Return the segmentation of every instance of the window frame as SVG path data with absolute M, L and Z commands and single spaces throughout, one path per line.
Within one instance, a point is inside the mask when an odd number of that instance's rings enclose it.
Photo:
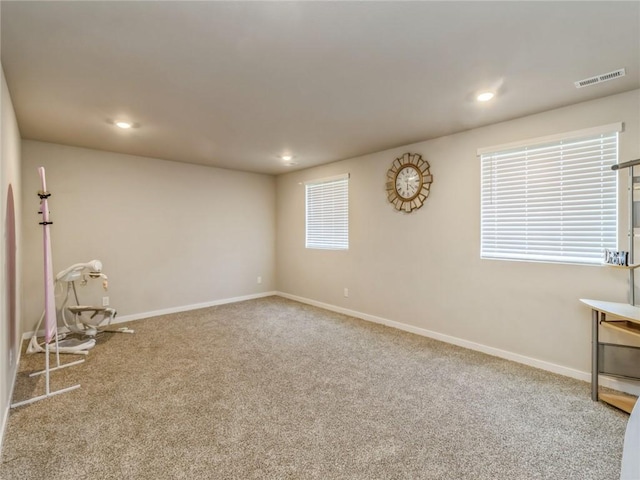
M 597 127 L 478 149 L 477 154 L 480 161 L 480 255 L 481 259 L 593 265 L 602 264 L 605 248 L 617 249 L 619 221 L 619 175 L 609 167 L 619 161 L 619 135 L 624 125 L 620 122 Z M 539 207 L 541 195 L 529 197 L 529 193 L 516 194 L 513 205 L 503 200 L 504 204 L 496 207 L 493 190 L 502 189 L 499 194 L 512 193 L 519 187 L 504 187 L 507 173 L 497 180 L 503 184 L 496 187 L 497 163 L 500 156 L 505 164 L 510 155 L 513 162 L 526 162 L 528 156 L 534 157 L 533 153 L 544 149 L 557 150 L 558 157 L 552 157 L 550 172 L 539 175 L 545 179 L 560 181 L 560 186 L 551 195 L 562 199 L 551 202 L 552 207 L 544 207 L 542 216 L 536 218 L 539 225 L 533 228 L 532 206 Z M 573 157 L 573 170 L 564 171 L 561 162 L 567 162 L 561 153 L 564 148 L 575 146 L 580 142 L 595 142 L 598 137 L 612 141 L 612 153 L 602 153 L 590 163 L 584 155 Z M 600 240 L 590 240 L 586 243 L 571 236 L 569 222 L 565 226 L 565 215 L 572 220 L 588 220 L 597 216 L 590 213 L 578 214 L 583 205 L 592 205 L 600 210 L 600 225 L 585 227 L 584 232 L 599 232 Z M 595 182 L 600 177 L 602 186 L 600 199 L 580 199 L 579 186 L 569 186 L 568 178 L 575 173 L 587 175 L 590 168 L 594 169 L 591 177 Z M 541 179 L 529 180 L 536 175 L 528 172 L 521 175 L 511 173 L 515 182 L 523 182 L 522 189 L 545 185 Z M 507 207 L 523 216 L 515 221 L 507 220 Z M 581 206 L 572 212 L 568 202 L 577 200 Z M 506 239 L 506 229 L 511 228 L 511 246 Z M 541 168 L 530 159 L 532 167 Z M 552 225 L 559 218 L 558 228 Z M 487 163 L 492 159 L 494 164 L 487 167 Z M 584 231 L 575 229 L 577 236 Z M 511 222 L 511 226 L 507 228 L 507 221 Z
M 350 173 L 311 180 L 304 182 L 305 188 L 305 248 L 315 250 L 345 251 L 349 250 L 349 185 Z

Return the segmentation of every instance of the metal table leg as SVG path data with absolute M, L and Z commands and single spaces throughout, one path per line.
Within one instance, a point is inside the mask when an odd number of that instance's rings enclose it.
M 598 337 L 599 329 L 599 320 L 600 312 L 594 309 L 592 311 L 592 357 L 591 392 L 591 397 L 593 401 L 598 401 L 598 374 L 599 370 L 598 353 L 598 345 L 599 341 Z

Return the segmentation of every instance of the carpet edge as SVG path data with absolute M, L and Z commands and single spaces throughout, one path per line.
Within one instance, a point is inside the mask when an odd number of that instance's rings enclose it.
M 591 373 L 560 365 L 478 343 L 403 323 L 345 308 L 290 294 L 284 292 L 276 291 L 276 295 L 285 298 L 364 320 L 380 324 L 433 339 L 490 355 L 571 378 L 587 382 L 591 382 Z M 640 396 L 640 386 L 613 378 L 600 377 L 599 384 L 612 389 L 635 395 Z

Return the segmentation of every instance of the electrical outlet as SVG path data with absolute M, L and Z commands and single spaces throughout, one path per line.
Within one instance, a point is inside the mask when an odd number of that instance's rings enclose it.
M 109 306 L 109 298 L 110 297 L 106 296 L 102 298 L 102 305 L 105 307 Z
M 345 298 L 349 296 L 349 293 L 348 288 L 344 288 L 344 296 Z
M 257 278 L 257 284 L 261 284 L 262 282 L 262 278 L 263 277 L 259 276 Z

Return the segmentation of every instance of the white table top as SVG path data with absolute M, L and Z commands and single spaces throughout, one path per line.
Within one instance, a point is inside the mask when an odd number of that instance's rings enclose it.
M 580 301 L 593 309 L 622 319 L 640 323 L 640 307 L 628 304 L 588 299 L 580 299 Z

